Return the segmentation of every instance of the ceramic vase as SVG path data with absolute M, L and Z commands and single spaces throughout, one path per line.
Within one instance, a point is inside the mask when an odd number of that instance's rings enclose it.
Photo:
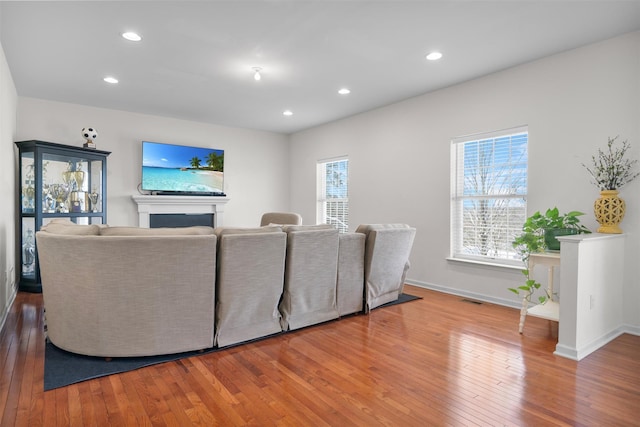
M 594 211 L 596 219 L 600 225 L 597 232 L 611 234 L 621 234 L 622 231 L 619 225 L 624 217 L 626 208 L 625 201 L 618 197 L 618 190 L 602 190 L 600 198 L 595 201 L 594 206 Z

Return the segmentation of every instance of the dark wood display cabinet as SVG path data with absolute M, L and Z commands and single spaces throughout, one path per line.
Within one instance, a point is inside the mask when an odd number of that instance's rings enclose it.
M 35 234 L 43 225 L 56 218 L 66 218 L 78 224 L 105 224 L 107 211 L 106 206 L 106 194 L 107 186 L 106 161 L 110 152 L 35 140 L 15 142 L 19 150 L 19 178 L 17 195 L 18 211 L 18 225 L 19 265 L 17 269 L 19 273 L 19 291 L 42 292 L 36 244 Z

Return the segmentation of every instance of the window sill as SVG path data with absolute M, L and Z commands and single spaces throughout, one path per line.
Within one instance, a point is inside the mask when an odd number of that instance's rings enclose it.
M 445 260 L 458 263 L 471 264 L 480 266 L 501 268 L 520 271 L 524 269 L 524 264 L 519 266 L 510 264 L 502 263 L 498 261 L 493 262 L 467 259 L 448 257 Z

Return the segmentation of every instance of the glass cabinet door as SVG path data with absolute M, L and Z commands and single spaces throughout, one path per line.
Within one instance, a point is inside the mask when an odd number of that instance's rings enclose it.
M 19 149 L 20 178 L 18 196 L 20 217 L 18 223 L 18 241 L 20 257 L 18 270 L 20 274 L 20 290 L 37 292 L 41 290 L 36 242 L 36 234 L 42 226 L 57 218 L 64 218 L 79 224 L 106 224 L 106 158 L 110 153 L 105 151 L 69 146 L 41 141 L 15 142 Z
M 102 168 L 103 166 L 101 161 L 92 161 L 90 165 L 90 170 L 91 172 L 87 189 L 89 192 L 88 196 L 89 200 L 89 208 L 92 212 L 97 213 L 103 211 L 102 204 L 103 198 L 101 190 L 103 187 L 103 172 Z
M 26 152 L 21 157 L 21 182 L 20 186 L 21 192 L 21 209 L 22 213 L 34 213 L 35 209 L 35 175 L 34 152 Z
M 35 280 L 36 274 L 36 260 L 35 237 L 35 221 L 34 217 L 24 217 L 22 220 L 22 228 L 21 261 L 21 276 L 30 279 Z
M 87 213 L 87 212 L 98 213 L 102 212 L 103 172 L 103 162 L 79 158 L 74 158 L 48 153 L 44 153 L 43 157 L 42 184 L 42 212 L 46 214 Z

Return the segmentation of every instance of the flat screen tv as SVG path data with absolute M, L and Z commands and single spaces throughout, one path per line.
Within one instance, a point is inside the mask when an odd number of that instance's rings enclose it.
M 147 141 L 142 141 L 142 190 L 157 194 L 211 195 L 224 195 L 224 151 L 219 149 L 167 144 Z

